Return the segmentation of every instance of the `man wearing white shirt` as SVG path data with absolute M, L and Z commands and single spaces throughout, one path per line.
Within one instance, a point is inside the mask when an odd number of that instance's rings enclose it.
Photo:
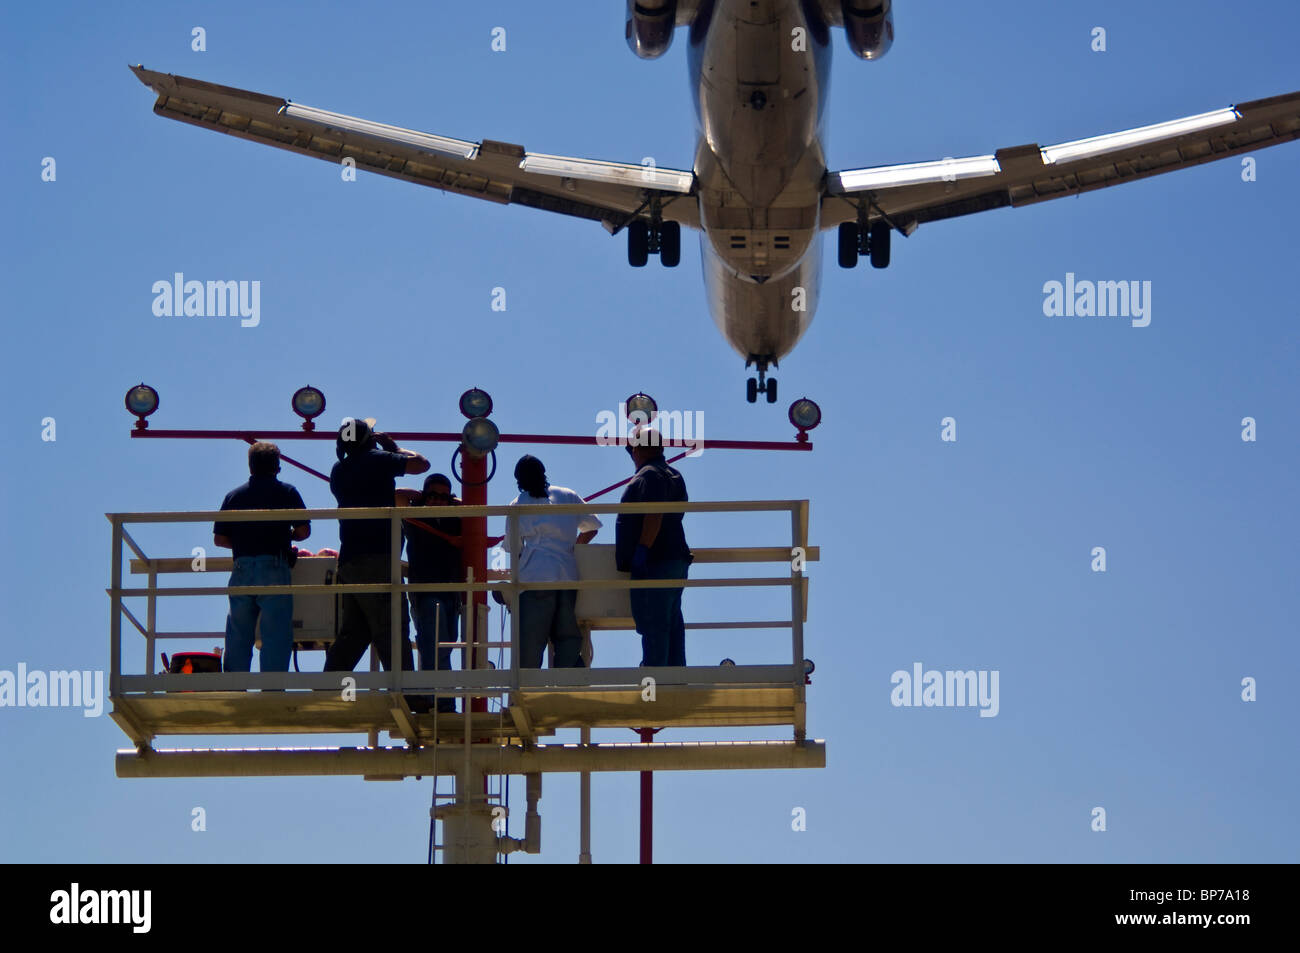
M 577 513 L 518 515 L 516 534 L 510 541 L 510 550 L 517 563 L 518 581 L 531 583 L 578 581 L 578 574 L 574 546 L 590 542 L 602 524 L 594 515 Z M 581 637 L 576 618 L 576 589 L 558 590 L 529 590 L 520 594 L 518 610 L 520 614 L 519 667 L 540 669 L 547 643 L 553 643 L 551 667 L 582 667 Z M 544 466 L 538 458 L 527 454 L 518 461 L 514 473 L 520 493 L 509 505 L 584 504 L 584 500 L 573 490 L 548 484 Z

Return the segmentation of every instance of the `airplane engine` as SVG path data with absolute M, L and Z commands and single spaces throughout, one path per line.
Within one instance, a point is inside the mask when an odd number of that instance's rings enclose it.
M 625 37 L 630 49 L 640 58 L 652 59 L 663 55 L 671 45 L 676 21 L 676 0 L 627 0 Z
M 849 45 L 854 54 L 863 59 L 874 60 L 881 58 L 891 48 L 894 37 L 894 26 L 892 17 L 891 0 L 841 0 L 842 19 Z

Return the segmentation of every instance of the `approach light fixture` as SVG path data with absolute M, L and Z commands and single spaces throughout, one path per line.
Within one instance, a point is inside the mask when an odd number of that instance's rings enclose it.
M 479 416 L 467 421 L 462 431 L 462 445 L 466 452 L 476 457 L 483 457 L 493 452 L 497 447 L 500 435 L 497 425 L 485 417 Z
M 477 388 L 472 388 L 462 394 L 459 400 L 459 409 L 464 416 L 472 420 L 476 418 L 485 418 L 491 414 L 493 407 L 492 398 L 484 391 Z
M 821 412 L 819 406 L 813 401 L 805 397 L 794 401 L 790 406 L 788 416 L 790 423 L 798 429 L 797 441 L 801 443 L 807 442 L 807 432 L 817 427 L 821 421 Z
M 141 430 L 147 429 L 148 425 L 146 418 L 156 412 L 159 405 L 159 397 L 156 390 L 143 382 L 127 391 L 125 398 L 125 405 L 127 410 L 138 418 L 134 429 Z
M 625 404 L 625 412 L 629 421 L 633 420 L 633 415 L 639 415 L 639 421 L 646 423 L 653 421 L 657 414 L 657 404 L 651 397 L 643 393 L 639 392 L 626 399 Z
M 309 432 L 315 429 L 314 419 L 323 413 L 327 404 L 322 392 L 318 389 L 307 385 L 297 390 L 292 397 L 291 404 L 293 411 L 303 418 L 302 429 Z

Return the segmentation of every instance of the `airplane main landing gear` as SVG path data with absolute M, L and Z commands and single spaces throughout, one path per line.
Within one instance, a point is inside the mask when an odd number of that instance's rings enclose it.
M 838 234 L 838 260 L 841 267 L 852 268 L 856 266 L 860 254 L 869 254 L 872 267 L 879 269 L 887 267 L 890 262 L 890 247 L 891 229 L 888 223 L 882 220 L 877 220 L 867 227 L 860 223 L 846 222 L 840 224 Z
M 642 267 L 646 265 L 650 254 L 657 254 L 664 267 L 676 267 L 680 261 L 681 239 L 680 223 L 673 221 L 662 221 L 658 199 L 652 199 L 649 204 L 650 220 L 638 218 L 627 225 L 628 245 L 628 262 L 633 267 Z
M 746 391 L 746 398 L 749 403 L 756 403 L 758 394 L 765 394 L 767 403 L 771 404 L 776 402 L 778 398 L 777 380 L 773 378 L 767 378 L 766 374 L 769 364 L 767 360 L 752 360 L 746 362 L 746 368 L 752 363 L 757 363 L 758 373 L 758 378 L 751 377 L 747 380 Z

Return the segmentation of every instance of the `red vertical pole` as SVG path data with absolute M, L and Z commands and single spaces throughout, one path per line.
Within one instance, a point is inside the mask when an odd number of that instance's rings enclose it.
M 465 566 L 473 569 L 474 582 L 480 583 L 486 580 L 487 568 L 487 521 L 485 517 L 465 518 L 462 523 L 463 546 L 462 553 Z M 487 458 L 472 455 L 462 447 L 462 500 L 467 505 L 487 505 Z M 482 614 L 479 607 L 486 607 L 486 591 L 475 591 L 467 606 L 467 616 L 473 619 L 475 641 L 485 641 L 486 631 L 480 631 L 479 620 Z M 486 667 L 487 655 L 476 648 L 472 650 L 467 646 L 462 655 L 462 669 L 466 670 Z M 489 711 L 487 696 L 467 697 L 465 703 L 473 713 Z M 482 788 L 485 798 L 489 792 L 489 779 L 486 773 L 482 777 Z M 462 634 L 462 641 L 468 629 L 467 625 Z
M 487 521 L 485 517 L 463 519 L 462 530 L 464 539 L 462 552 L 465 566 L 473 569 L 475 583 L 485 582 L 487 572 Z M 462 498 L 465 505 L 487 506 L 487 458 L 474 456 L 462 450 Z M 474 592 L 466 611 L 474 621 L 477 640 L 482 640 L 485 633 L 478 631 L 480 608 L 486 606 L 486 591 Z M 463 669 L 473 669 L 485 667 L 487 659 L 483 651 L 471 652 L 467 649 L 463 654 Z M 472 701 L 472 712 L 487 712 L 487 697 L 474 697 Z
M 640 864 L 652 864 L 653 824 L 653 771 L 641 771 L 640 776 Z M 651 743 L 655 729 L 643 728 L 640 731 L 640 740 L 644 743 Z

